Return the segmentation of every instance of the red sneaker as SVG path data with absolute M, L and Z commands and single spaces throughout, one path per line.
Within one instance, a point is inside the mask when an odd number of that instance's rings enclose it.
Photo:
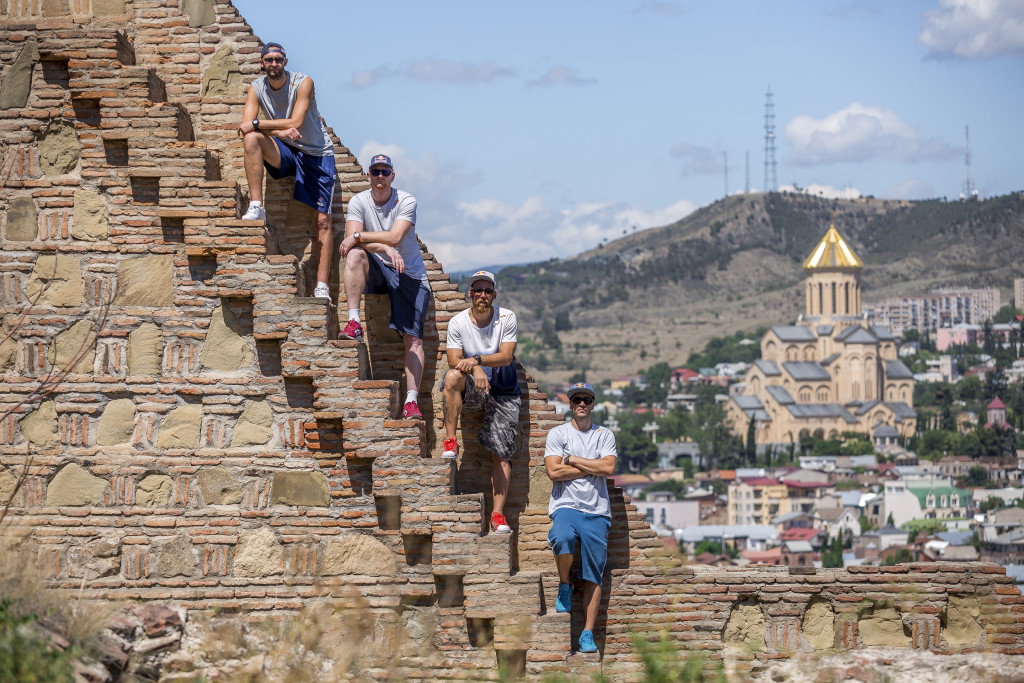
M 496 512 L 492 514 L 490 522 L 490 527 L 493 532 L 501 534 L 507 534 L 511 533 L 511 530 L 504 515 Z
M 441 458 L 446 459 L 453 460 L 457 458 L 458 454 L 458 445 L 455 438 L 446 438 L 443 445 L 444 449 Z
M 410 401 L 404 404 L 403 415 L 404 418 L 423 419 L 423 415 L 420 411 L 416 402 Z
M 363 339 L 364 335 L 362 325 L 356 320 L 350 320 L 344 329 L 340 333 L 338 338 L 360 341 Z

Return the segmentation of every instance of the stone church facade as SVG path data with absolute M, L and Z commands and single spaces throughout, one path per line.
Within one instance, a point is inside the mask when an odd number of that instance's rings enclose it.
M 802 437 L 831 438 L 846 432 L 859 432 L 872 436 L 881 428 L 894 427 L 902 438 L 915 434 L 917 416 L 913 408 L 913 374 L 898 358 L 896 340 L 887 327 L 866 324 L 861 314 L 861 274 L 863 263 L 833 225 L 802 264 L 807 276 L 804 287 L 805 309 L 796 324 L 772 326 L 761 340 L 761 358 L 749 367 L 741 392 L 729 398 L 727 412 L 736 433 L 746 438 L 751 420 L 754 424 L 756 444 L 760 447 L 796 444 Z

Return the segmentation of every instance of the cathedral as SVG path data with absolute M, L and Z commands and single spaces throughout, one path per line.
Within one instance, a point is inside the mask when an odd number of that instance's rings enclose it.
M 797 444 L 802 436 L 829 438 L 848 432 L 859 432 L 872 436 L 896 431 L 903 438 L 915 434 L 916 414 L 913 408 L 913 373 L 898 359 L 896 340 L 887 327 L 866 325 L 861 316 L 861 260 L 832 225 L 802 266 L 807 275 L 805 283 L 805 311 L 794 325 L 772 326 L 761 340 L 761 358 L 750 366 L 739 394 L 731 396 L 725 407 L 736 433 L 745 439 L 752 419 L 757 446 Z

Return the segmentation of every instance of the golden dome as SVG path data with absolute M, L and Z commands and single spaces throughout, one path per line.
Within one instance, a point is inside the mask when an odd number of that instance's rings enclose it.
M 864 264 L 838 232 L 833 223 L 827 232 L 812 252 L 803 263 L 803 269 L 808 271 L 813 270 L 863 270 Z

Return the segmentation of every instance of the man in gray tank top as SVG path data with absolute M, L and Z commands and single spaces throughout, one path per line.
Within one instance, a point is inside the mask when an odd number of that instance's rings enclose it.
M 294 198 L 314 208 L 314 224 L 317 242 L 315 251 L 318 256 L 317 281 L 314 296 L 329 299 L 328 277 L 332 251 L 331 208 L 336 180 L 333 142 L 317 109 L 313 79 L 303 74 L 286 70 L 287 58 L 283 47 L 277 43 L 267 43 L 262 50 L 260 64 L 265 74 L 251 82 L 238 132 L 244 139 L 244 165 L 252 201 L 242 219 L 264 221 L 266 214 L 263 204 L 263 169 L 274 179 L 295 175 Z M 261 109 L 267 118 L 259 118 Z

